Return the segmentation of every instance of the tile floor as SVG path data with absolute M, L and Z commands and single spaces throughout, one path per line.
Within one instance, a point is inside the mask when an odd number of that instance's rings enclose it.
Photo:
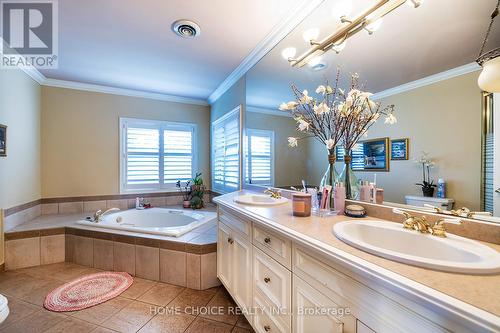
M 4 323 L 0 324 L 0 332 L 67 332 L 76 333 L 93 332 L 97 333 L 114 332 L 187 332 L 191 333 L 220 332 L 249 333 L 253 331 L 243 315 L 229 313 L 226 308 L 236 306 L 223 286 L 200 291 L 158 282 L 135 278 L 132 286 L 120 296 L 99 305 L 79 311 L 63 313 L 56 313 L 45 310 L 42 305 L 46 294 L 63 283 L 83 275 L 98 272 L 99 270 L 70 263 L 55 264 L 22 269 L 0 273 L 0 293 L 6 296 L 9 300 L 10 315 Z M 193 315 L 192 311 L 186 314 L 185 308 L 190 309 L 205 306 L 214 309 L 221 307 L 226 310 L 222 313 Z M 176 313 L 166 313 L 161 309 L 155 313 L 155 306 L 182 309 Z

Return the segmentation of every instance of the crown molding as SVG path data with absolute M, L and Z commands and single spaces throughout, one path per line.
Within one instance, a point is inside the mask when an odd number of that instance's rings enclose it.
M 249 70 L 269 52 L 314 10 L 325 0 L 301 0 L 299 4 L 294 8 L 279 22 L 263 40 L 259 42 L 255 48 L 243 60 L 238 66 L 212 93 L 208 98 L 209 105 L 211 105 L 243 76 Z
M 474 62 L 461 66 L 432 75 L 413 81 L 376 93 L 372 97 L 372 99 L 376 100 L 384 98 L 393 95 L 408 91 L 425 86 L 455 77 L 459 76 L 480 70 L 482 68 L 476 63 Z
M 37 68 L 31 66 L 27 67 L 21 66 L 18 68 L 21 70 L 29 76 L 35 81 L 39 84 L 41 85 L 46 81 L 46 77 L 40 72 L 39 72 Z
M 293 118 L 293 117 L 290 113 L 282 111 L 277 110 L 279 109 L 274 109 L 263 107 L 246 105 L 246 111 L 249 112 L 265 114 L 276 116 L 286 117 Z
M 139 90 L 119 88 L 108 86 L 84 83 L 63 80 L 51 79 L 46 79 L 41 85 L 52 87 L 71 89 L 85 91 L 119 95 L 123 96 L 136 97 L 157 100 L 180 103 L 208 106 L 207 100 L 179 96 L 166 94 L 148 92 Z

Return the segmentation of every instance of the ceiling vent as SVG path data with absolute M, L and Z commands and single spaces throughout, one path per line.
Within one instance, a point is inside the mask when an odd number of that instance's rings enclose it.
M 179 36 L 185 38 L 192 38 L 200 35 L 201 31 L 200 32 L 200 27 L 195 22 L 188 20 L 176 20 L 172 25 L 172 30 Z

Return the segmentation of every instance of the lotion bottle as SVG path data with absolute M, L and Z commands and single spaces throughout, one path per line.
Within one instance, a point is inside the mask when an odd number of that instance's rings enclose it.
M 334 202 L 335 210 L 339 212 L 338 213 L 339 215 L 344 214 L 345 208 L 346 190 L 344 185 L 342 182 L 338 182 L 335 186 L 334 193 Z

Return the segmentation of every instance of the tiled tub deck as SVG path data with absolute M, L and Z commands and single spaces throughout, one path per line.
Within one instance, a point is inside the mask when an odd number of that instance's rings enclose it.
M 203 290 L 221 285 L 216 275 L 217 226 L 215 221 L 207 223 L 180 237 L 171 237 L 145 234 L 78 225 L 75 223 L 89 214 L 69 214 L 67 215 L 43 215 L 29 222 L 24 223 L 5 233 L 5 269 L 9 270 L 56 263 L 64 261 L 104 270 L 125 271 L 134 276 L 155 281 L 159 281 L 193 289 Z

